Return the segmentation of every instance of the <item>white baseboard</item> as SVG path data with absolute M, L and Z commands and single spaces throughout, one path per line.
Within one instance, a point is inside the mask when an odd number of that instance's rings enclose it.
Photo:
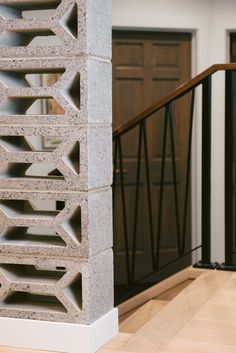
M 9 318 L 0 317 L 0 346 L 7 346 L 42 350 L 67 353 L 94 353 L 118 333 L 118 313 L 117 309 L 113 309 L 97 321 L 90 325 L 71 324 L 69 323 L 51 322 L 32 320 Z

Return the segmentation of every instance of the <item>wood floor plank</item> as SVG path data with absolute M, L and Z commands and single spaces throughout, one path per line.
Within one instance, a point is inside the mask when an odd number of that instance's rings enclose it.
M 195 315 L 183 329 L 179 331 L 175 338 L 163 349 L 162 353 L 236 353 L 236 308 L 235 304 L 236 286 L 236 275 L 232 274 L 228 280 L 224 284 Z
M 230 323 L 222 322 L 213 323 L 209 321 L 193 319 L 190 324 L 187 325 L 184 330 L 180 333 L 180 337 L 187 339 L 191 339 L 195 341 L 200 341 L 206 343 L 212 343 L 222 345 L 228 344 L 234 346 L 236 352 L 236 321 L 235 324 Z
M 227 344 L 222 345 L 222 344 L 211 343 L 199 340 L 183 339 L 185 338 L 176 337 L 173 341 L 168 344 L 168 346 L 160 353 L 235 353 L 236 349 L 236 347 L 231 345 Z
M 236 324 L 236 306 L 227 305 L 221 304 L 216 304 L 208 303 L 208 305 L 203 308 L 203 309 L 199 311 L 195 317 L 197 319 L 202 320 L 206 320 L 207 322 L 211 322 L 215 324 L 222 322 Z
M 194 319 L 166 346 L 162 353 L 219 353 L 236 353 L 236 324 L 218 323 L 214 323 L 208 322 L 204 320 L 198 320 Z

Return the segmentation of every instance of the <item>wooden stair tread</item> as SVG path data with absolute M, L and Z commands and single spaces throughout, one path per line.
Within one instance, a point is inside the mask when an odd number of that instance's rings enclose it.
M 229 272 L 211 271 L 205 271 L 205 273 L 199 277 L 188 286 L 177 296 L 170 302 L 156 315 L 140 329 L 129 338 L 122 346 L 119 352 L 148 353 L 156 353 L 161 352 L 164 348 L 178 333 L 210 299 L 221 286 L 228 280 L 231 275 Z
M 131 310 L 135 311 L 139 307 L 151 300 L 160 296 L 164 293 L 166 294 L 170 290 L 182 283 L 188 280 L 193 280 L 197 278 L 205 272 L 206 270 L 189 267 L 175 274 L 158 283 L 144 291 L 131 298 L 118 306 L 119 314 L 119 318 L 125 318 L 130 314 Z
M 130 316 L 120 323 L 120 332 L 133 333 L 134 333 L 139 329 L 160 311 L 168 302 L 169 301 L 159 300 L 155 300 L 155 299 L 149 301 L 139 308 L 132 314 Z

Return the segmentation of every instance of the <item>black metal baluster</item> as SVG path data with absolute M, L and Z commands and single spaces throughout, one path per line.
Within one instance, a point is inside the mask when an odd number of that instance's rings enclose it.
M 176 224 L 177 236 L 178 252 L 180 256 L 181 253 L 181 248 L 180 227 L 179 207 L 178 196 L 178 184 L 177 180 L 176 163 L 175 143 L 174 134 L 173 117 L 172 108 L 172 104 L 170 104 L 169 107 L 169 115 L 168 113 L 169 120 L 170 138 L 171 148 L 172 162 L 173 182 L 174 191 L 175 209 Z
M 217 267 L 217 264 L 211 262 L 211 126 L 212 104 L 212 88 L 211 76 L 210 76 L 203 80 L 202 87 L 202 200 L 201 204 L 202 208 L 201 230 L 202 246 L 202 260 L 193 266 L 197 267 L 204 268 L 209 268 L 209 269 Z
M 152 261 L 153 269 L 155 268 L 155 259 L 154 240 L 153 222 L 153 218 L 152 211 L 153 213 L 152 206 L 152 201 L 151 192 L 150 181 L 149 162 L 148 148 L 147 141 L 146 122 L 147 121 L 144 121 L 143 126 L 143 131 L 144 147 L 145 167 L 146 172 L 147 192 L 148 211 L 149 217 L 149 221 L 150 239 L 151 253 L 152 257 Z
M 211 95 L 211 76 L 203 81 L 203 86 L 202 121 L 202 265 L 207 265 L 211 263 L 211 112 L 212 108 Z
M 120 178 L 121 190 L 123 218 L 124 228 L 125 251 L 126 255 L 126 259 L 127 275 L 128 281 L 130 284 L 131 280 L 130 264 L 129 257 L 129 245 L 128 238 L 127 219 L 126 207 L 125 194 L 124 177 L 123 160 L 122 147 L 121 143 L 121 139 L 119 137 L 119 143 L 118 141 L 119 147 L 119 156 Z
M 181 253 L 183 254 L 185 251 L 187 221 L 188 209 L 189 193 L 189 189 L 191 170 L 191 163 L 192 143 L 192 139 L 193 119 L 194 112 L 195 94 L 195 89 L 193 89 L 191 93 L 190 113 L 189 132 L 187 159 L 186 175 L 185 184 L 184 208 L 183 219 L 183 227 L 182 244 L 182 248 Z
M 221 265 L 219 269 L 226 270 L 236 270 L 236 266 L 234 262 L 234 256 L 233 252 L 234 242 L 234 180 L 234 116 L 234 73 L 233 71 L 226 71 L 225 101 L 225 263 Z
M 115 195 L 117 180 L 117 166 L 118 148 L 118 144 L 119 146 L 118 140 L 120 139 L 116 139 L 114 143 L 115 147 L 114 148 L 113 168 L 113 183 L 112 187 L 113 201 L 113 217 L 115 214 Z M 114 225 L 114 222 L 113 223 Z
M 161 236 L 162 218 L 163 203 L 164 185 L 165 168 L 166 150 L 167 131 L 168 123 L 168 115 L 169 111 L 168 110 L 168 106 L 165 106 L 164 128 L 163 133 L 162 152 L 161 173 L 160 186 L 159 207 L 158 221 L 157 230 L 157 234 L 156 255 L 156 268 L 159 268 L 160 254 Z
M 134 280 L 135 270 L 136 250 L 138 221 L 139 200 L 140 182 L 140 170 L 141 162 L 142 142 L 142 122 L 139 126 L 139 133 L 138 148 L 137 165 L 136 178 L 135 199 L 134 215 L 133 234 L 133 239 L 132 260 L 132 267 L 131 276 L 132 280 Z

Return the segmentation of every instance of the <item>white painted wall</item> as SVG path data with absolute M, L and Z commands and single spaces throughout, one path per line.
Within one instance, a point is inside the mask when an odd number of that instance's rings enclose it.
M 236 31 L 236 0 L 230 0 L 120 0 L 113 0 L 113 27 L 127 29 L 143 29 L 161 31 L 191 31 L 193 36 L 193 76 L 215 63 L 223 63 L 229 61 L 229 31 Z M 224 86 L 224 78 L 222 74 L 217 74 L 214 80 L 213 98 L 214 102 L 213 107 L 213 114 L 212 129 L 213 133 L 212 148 L 212 236 L 214 239 L 214 243 L 212 251 L 213 258 L 219 261 L 223 261 L 224 249 L 224 244 L 223 240 L 224 232 L 224 213 L 223 209 L 224 201 Z M 200 205 L 201 199 L 201 188 L 199 183 L 201 176 L 201 149 L 196 147 L 201 145 L 201 123 L 199 114 L 201 107 L 199 102 L 196 108 L 195 130 L 195 148 L 193 152 L 193 188 L 192 192 L 193 232 L 194 242 L 199 244 L 201 221 L 201 210 Z

